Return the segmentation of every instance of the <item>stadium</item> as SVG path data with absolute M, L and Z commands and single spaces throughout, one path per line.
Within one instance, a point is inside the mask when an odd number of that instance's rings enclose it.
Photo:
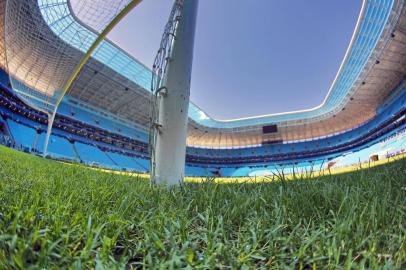
M 321 105 L 311 109 L 229 120 L 216 120 L 190 100 L 190 80 L 198 0 L 176 0 L 165 28 L 155 64 L 142 63 L 108 39 L 106 35 L 132 10 L 136 11 L 140 1 L 32 0 L 0 0 L 0 136 L 2 163 L 0 193 L 0 257 L 4 269 L 22 269 L 34 265 L 39 267 L 114 268 L 153 268 L 159 265 L 174 269 L 187 267 L 209 269 L 218 268 L 265 269 L 283 267 L 300 269 L 365 267 L 402 269 L 406 262 L 405 196 L 406 174 L 404 158 L 406 154 L 406 4 L 404 0 L 364 0 L 349 46 L 334 80 Z M 169 192 L 163 187 L 145 185 L 149 173 L 153 183 L 178 185 L 188 178 L 190 193 L 181 189 Z M 53 188 L 35 180 L 41 174 L 66 193 L 54 194 Z M 111 209 L 103 203 L 109 202 L 123 213 L 110 215 L 100 209 Z M 59 199 L 60 206 L 43 205 L 40 198 Z M 282 212 L 269 214 L 263 205 L 273 205 Z M 231 213 L 222 212 L 222 203 L 230 202 Z M 139 214 L 144 217 L 133 223 L 125 219 Z M 71 208 L 65 217 L 62 209 L 65 201 Z M 165 210 L 153 210 L 155 204 L 170 212 L 165 218 Z M 86 180 L 74 181 L 81 174 L 88 175 Z M 58 212 L 61 224 L 50 218 Z M 198 210 L 192 215 L 188 202 Z M 142 195 L 136 200 L 142 207 L 128 201 Z M 76 216 L 74 201 L 81 208 Z M 348 235 L 358 229 L 359 237 Z M 179 196 L 185 200 L 177 205 L 176 200 Z M 137 239 L 144 244 L 132 243 L 130 239 Z M 272 233 L 260 228 L 276 228 Z M 25 189 L 25 176 L 30 185 Z M 323 235 L 325 242 L 319 239 L 318 233 Z M 269 222 L 261 219 L 268 214 Z

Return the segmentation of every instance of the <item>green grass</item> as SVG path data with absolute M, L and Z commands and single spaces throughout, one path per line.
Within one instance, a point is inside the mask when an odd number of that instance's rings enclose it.
M 147 181 L 131 177 L 105 173 L 45 160 L 0 147 L 0 269 L 58 269 L 62 268 L 81 269 L 129 269 L 150 268 L 177 269 L 181 268 L 198 269 L 321 269 L 406 269 L 406 161 L 402 160 L 385 166 L 340 176 L 330 176 L 309 180 L 286 181 L 258 184 L 217 184 L 211 181 L 200 184 L 187 184 L 182 188 L 170 190 L 160 187 L 151 187 Z

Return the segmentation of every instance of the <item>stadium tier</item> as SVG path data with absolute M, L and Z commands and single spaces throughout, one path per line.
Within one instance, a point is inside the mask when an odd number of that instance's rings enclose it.
M 365 124 L 350 131 L 330 137 L 306 142 L 300 142 L 285 144 L 274 144 L 236 149 L 209 149 L 188 147 L 187 154 L 187 174 L 191 176 L 240 176 L 272 174 L 282 169 L 287 173 L 297 170 L 324 169 L 330 166 L 347 166 L 370 160 L 375 155 L 382 157 L 400 154 L 406 151 L 406 81 L 396 91 L 403 93 L 382 109 L 377 117 Z M 103 167 L 111 169 L 141 172 L 149 172 L 149 167 L 146 138 L 139 135 L 139 131 L 127 127 L 127 132 L 133 136 L 121 134 L 115 126 L 119 124 L 114 121 L 92 113 L 81 108 L 64 104 L 68 111 L 68 115 L 58 114 L 54 130 L 50 140 L 49 153 L 50 157 L 70 161 L 78 161 L 88 165 Z M 38 153 L 42 152 L 47 124 L 47 116 L 24 103 L 3 84 L 0 85 L 0 109 L 3 137 L 11 138 L 13 146 L 27 152 Z
M 281 171 L 288 172 L 341 167 L 400 154 L 406 151 L 406 76 L 406 25 L 405 2 L 401 0 L 365 0 L 350 46 L 335 79 L 324 101 L 320 106 L 308 110 L 224 121 L 214 119 L 190 102 L 187 145 L 186 174 L 190 176 L 251 176 L 272 174 Z M 57 98 L 62 97 L 61 90 L 69 75 L 97 37 L 92 21 L 77 10 L 69 0 L 0 0 L 1 32 L 0 121 L 1 143 L 34 154 L 42 154 L 50 114 L 55 107 Z M 58 108 L 47 153 L 50 158 L 58 159 L 116 170 L 149 172 L 148 136 L 152 71 L 107 39 L 99 45 L 62 100 Z

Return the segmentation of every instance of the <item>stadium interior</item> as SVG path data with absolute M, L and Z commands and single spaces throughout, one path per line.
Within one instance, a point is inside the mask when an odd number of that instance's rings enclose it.
M 67 93 L 62 97 L 61 89 L 77 64 L 97 36 L 98 27 L 67 0 L 0 0 L 0 31 L 0 140 L 1 144 L 26 152 L 39 155 L 43 154 L 50 114 L 55 107 L 55 100 L 61 97 L 46 154 L 48 158 L 120 171 L 148 173 L 150 169 L 148 141 L 152 71 L 107 39 L 100 44 L 75 80 Z M 270 175 L 281 170 L 288 174 L 293 172 L 347 167 L 355 164 L 374 161 L 404 154 L 406 150 L 406 10 L 404 0 L 365 0 L 350 45 L 335 79 L 323 103 L 318 107 L 307 110 L 224 121 L 214 119 L 190 102 L 187 144 L 186 175 L 200 177 L 237 177 Z

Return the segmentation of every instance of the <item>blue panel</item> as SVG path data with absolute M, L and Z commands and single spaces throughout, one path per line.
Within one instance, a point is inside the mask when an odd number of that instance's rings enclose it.
M 50 137 L 47 154 L 55 158 L 62 158 L 67 159 L 74 160 L 78 159 L 74 151 L 73 146 L 67 139 L 58 136 L 52 135 Z M 39 138 L 36 148 L 38 152 L 42 152 L 43 150 L 45 138 L 45 133 L 42 133 Z
M 107 167 L 111 168 L 115 168 L 118 166 L 114 162 L 107 157 L 105 153 L 96 147 L 89 145 L 81 143 L 76 142 L 75 145 L 81 160 L 86 163 L 90 165 L 98 165 Z
M 35 129 L 28 127 L 24 125 L 11 120 L 7 120 L 8 125 L 10 129 L 10 131 L 16 143 L 25 147 L 31 149 L 34 143 L 37 134 Z
M 130 171 L 147 172 L 149 169 L 149 161 L 147 160 L 140 159 L 123 155 L 115 153 L 110 153 L 110 152 L 106 154 L 109 156 L 117 163 L 120 168 L 124 168 L 128 171 Z

